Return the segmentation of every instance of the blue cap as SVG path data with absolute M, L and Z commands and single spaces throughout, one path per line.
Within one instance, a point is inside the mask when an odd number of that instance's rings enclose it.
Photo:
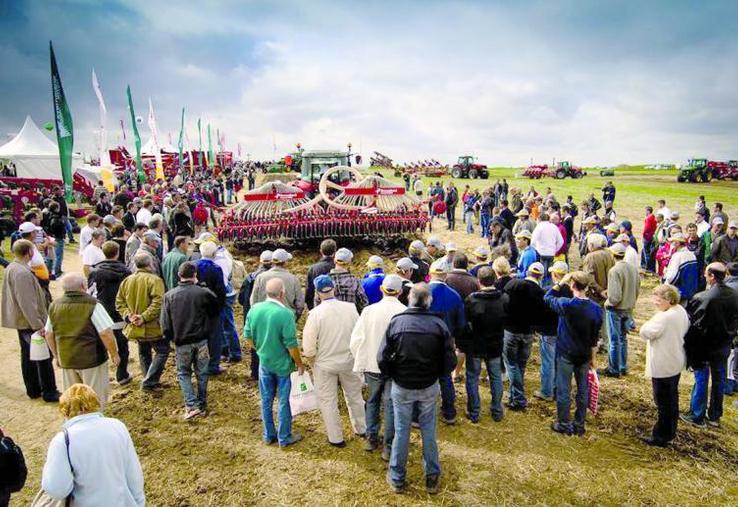
M 317 292 L 323 293 L 332 290 L 335 286 L 333 281 L 331 277 L 326 274 L 322 274 L 324 275 L 320 275 L 314 279 L 313 284 Z

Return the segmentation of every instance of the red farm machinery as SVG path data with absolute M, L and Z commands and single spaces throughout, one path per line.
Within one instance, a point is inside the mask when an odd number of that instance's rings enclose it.
M 531 179 L 540 179 L 546 177 L 552 177 L 558 179 L 563 179 L 570 176 L 573 179 L 579 179 L 587 174 L 579 167 L 573 165 L 567 161 L 561 161 L 554 166 L 550 166 L 547 164 L 527 166 L 522 175 Z

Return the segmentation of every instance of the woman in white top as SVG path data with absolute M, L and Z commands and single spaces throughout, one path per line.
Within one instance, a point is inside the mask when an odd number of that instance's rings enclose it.
M 653 393 L 658 412 L 658 419 L 652 431 L 652 436 L 644 439 L 645 444 L 664 447 L 675 437 L 679 415 L 678 400 L 678 385 L 681 372 L 686 366 L 686 355 L 684 349 L 684 339 L 689 327 L 689 318 L 684 308 L 679 304 L 680 294 L 677 288 L 671 285 L 665 284 L 657 287 L 654 291 L 652 300 L 659 311 L 640 328 L 640 336 L 647 342 L 645 375 L 652 378 Z
M 74 384 L 62 394 L 59 403 L 60 411 L 66 420 L 62 431 L 55 436 L 50 443 L 42 476 L 42 488 L 51 497 L 62 500 L 72 494 L 74 507 L 118 506 L 116 507 L 145 506 L 142 469 L 132 441 L 125 425 L 117 419 L 104 417 L 99 411 L 100 403 L 94 391 L 88 385 Z

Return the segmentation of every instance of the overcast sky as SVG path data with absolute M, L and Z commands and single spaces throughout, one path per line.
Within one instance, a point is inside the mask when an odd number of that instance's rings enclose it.
M 188 138 L 197 145 L 197 117 L 225 133 L 226 148 L 235 151 L 238 142 L 254 158 L 272 158 L 274 142 L 280 157 L 298 142 L 311 149 L 343 147 L 349 141 L 367 157 L 376 149 L 399 161 L 434 158 L 447 162 L 462 154 L 474 154 L 490 165 L 519 165 L 565 158 L 582 165 L 681 161 L 692 156 L 726 159 L 738 157 L 738 1 L 541 1 L 537 2 L 325 1 L 65 0 L 46 1 L 0 0 L 0 141 L 19 129 L 27 113 L 40 125 L 52 119 L 48 43 L 52 39 L 75 125 L 75 150 L 94 151 L 99 112 L 89 76 L 95 67 L 108 107 L 109 145 L 123 141 L 119 121 L 124 119 L 130 142 L 130 123 L 125 100 L 125 86 L 130 83 L 137 115 L 146 118 L 148 97 L 153 100 L 164 142 L 169 132 L 176 146 L 181 108 L 185 107 Z M 145 121 L 141 129 L 144 144 L 150 136 Z

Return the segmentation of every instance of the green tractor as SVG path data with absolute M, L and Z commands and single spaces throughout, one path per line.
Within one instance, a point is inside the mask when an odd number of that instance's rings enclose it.
M 709 165 L 707 159 L 689 159 L 687 164 L 680 167 L 677 179 L 678 182 L 693 182 L 691 183 L 704 182 L 706 183 L 711 181 L 713 177 L 712 169 Z
M 281 159 L 275 162 L 267 168 L 266 172 L 273 174 L 281 174 L 293 172 L 301 172 L 301 166 L 304 149 L 297 144 L 298 151 L 290 153 Z

